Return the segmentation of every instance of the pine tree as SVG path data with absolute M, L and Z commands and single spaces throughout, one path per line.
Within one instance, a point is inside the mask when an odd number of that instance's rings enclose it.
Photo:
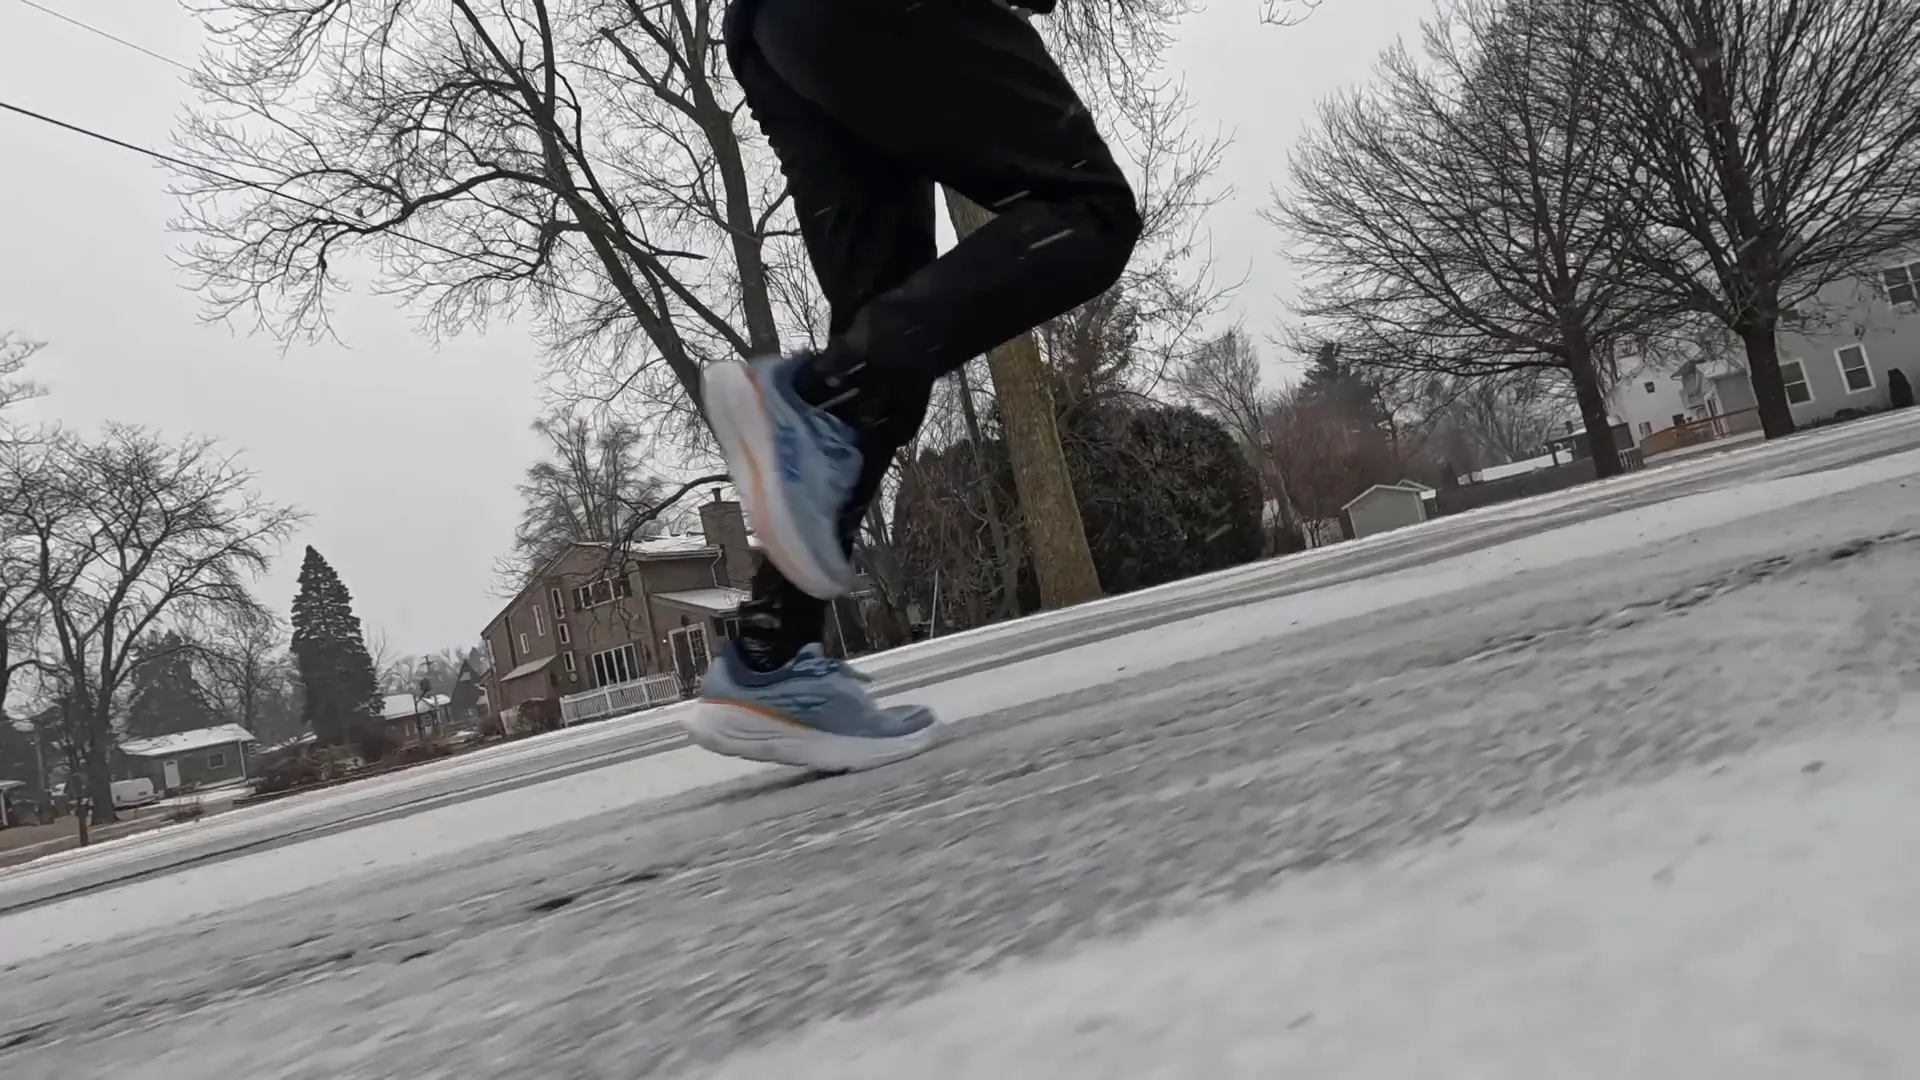
M 322 745 L 339 745 L 354 737 L 370 718 L 377 694 L 376 678 L 359 621 L 352 611 L 350 593 L 333 569 L 311 545 L 306 550 L 291 618 L 293 652 L 303 693 L 302 720 Z
M 131 738 L 148 738 L 211 727 L 220 723 L 218 711 L 195 675 L 192 652 L 179 634 L 169 631 L 151 644 L 131 675 L 133 690 L 126 723 L 126 735 Z

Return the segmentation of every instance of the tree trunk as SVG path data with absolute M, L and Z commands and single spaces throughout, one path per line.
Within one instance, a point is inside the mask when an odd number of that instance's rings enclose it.
M 1001 410 L 1006 442 L 1043 608 L 1066 607 L 1101 597 L 1101 589 L 1060 441 L 1047 374 L 1035 339 L 1030 331 L 988 352 L 988 362 Z M 964 238 L 992 219 L 992 214 L 948 188 L 947 203 L 957 236 Z
M 989 538 L 1000 573 L 1001 595 L 995 618 L 1011 618 L 1018 612 L 1018 567 L 1009 543 L 1004 518 L 1000 511 L 995 483 L 984 457 L 985 446 L 965 369 L 958 372 L 963 417 L 973 451 L 976 479 L 982 486 L 983 501 L 989 528 Z
M 86 785 L 91 802 L 91 821 L 95 826 L 114 823 L 118 820 L 112 797 L 112 779 L 108 748 L 101 744 L 102 736 L 97 728 L 89 737 L 86 758 Z
M 1781 374 L 1775 326 L 1743 325 L 1736 329 L 1744 345 L 1750 380 L 1755 396 L 1758 414 L 1765 437 L 1771 439 L 1792 434 L 1796 429 Z
M 1597 479 L 1619 475 L 1624 471 L 1614 439 L 1612 424 L 1594 363 L 1590 344 L 1577 338 L 1569 341 L 1568 372 L 1573 384 Z

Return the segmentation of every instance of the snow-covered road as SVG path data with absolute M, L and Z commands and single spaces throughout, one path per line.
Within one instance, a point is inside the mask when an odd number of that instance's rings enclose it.
M 1911 418 L 1894 418 L 1435 525 L 1419 558 L 1405 535 L 1321 559 L 1319 587 L 1286 586 L 1271 566 L 1106 606 L 1104 638 L 1054 622 L 1066 646 L 986 673 L 956 661 L 912 693 L 955 720 L 952 742 L 933 755 L 873 774 L 811 782 L 676 749 L 0 916 L 0 1075 L 21 1077 L 245 1075 L 258 1078 L 725 1077 L 1896 1076 L 1920 1051 L 1904 1022 L 1920 989 L 1913 775 L 1920 737 L 1920 459 Z M 935 643 L 962 658 L 987 641 Z

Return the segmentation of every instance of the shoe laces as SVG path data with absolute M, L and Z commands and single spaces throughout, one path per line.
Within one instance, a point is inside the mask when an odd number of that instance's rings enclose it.
M 819 654 L 809 654 L 797 657 L 793 662 L 792 668 L 795 673 L 809 677 L 824 678 L 838 676 L 849 677 L 861 683 L 872 683 L 872 677 L 854 668 L 843 660 Z

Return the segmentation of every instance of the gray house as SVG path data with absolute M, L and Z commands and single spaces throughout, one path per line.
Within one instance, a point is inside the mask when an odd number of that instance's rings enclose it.
M 119 746 L 127 779 L 146 778 L 152 781 L 156 790 L 165 793 L 203 788 L 247 780 L 249 774 L 248 754 L 256 739 L 249 731 L 237 725 L 228 724 L 145 739 L 126 740 Z
M 1889 407 L 1890 372 L 1900 369 L 1911 384 L 1920 385 L 1920 252 L 1894 259 L 1868 277 L 1846 279 L 1825 287 L 1814 298 L 1783 314 L 1776 337 L 1782 377 L 1794 422 L 1802 426 Z M 1740 343 L 1727 333 L 1717 342 L 1701 343 L 1697 354 L 1670 372 L 1628 359 L 1621 364 L 1622 377 L 1609 391 L 1609 410 L 1652 452 L 1758 430 L 1757 403 Z
M 1803 426 L 1847 410 L 1879 410 L 1888 407 L 1889 372 L 1899 368 L 1910 381 L 1920 381 L 1920 255 L 1883 269 L 1878 280 L 1849 280 L 1827 287 L 1810 303 L 1783 320 L 1778 339 L 1783 379 L 1795 422 Z M 1738 398 L 1744 391 L 1746 407 L 1751 407 L 1751 386 L 1742 379 L 1715 380 L 1722 413 L 1743 406 Z
M 1341 510 L 1349 525 L 1350 538 L 1358 538 L 1421 523 L 1428 520 L 1427 497 L 1431 490 L 1409 481 L 1396 484 L 1376 484 L 1351 500 Z

